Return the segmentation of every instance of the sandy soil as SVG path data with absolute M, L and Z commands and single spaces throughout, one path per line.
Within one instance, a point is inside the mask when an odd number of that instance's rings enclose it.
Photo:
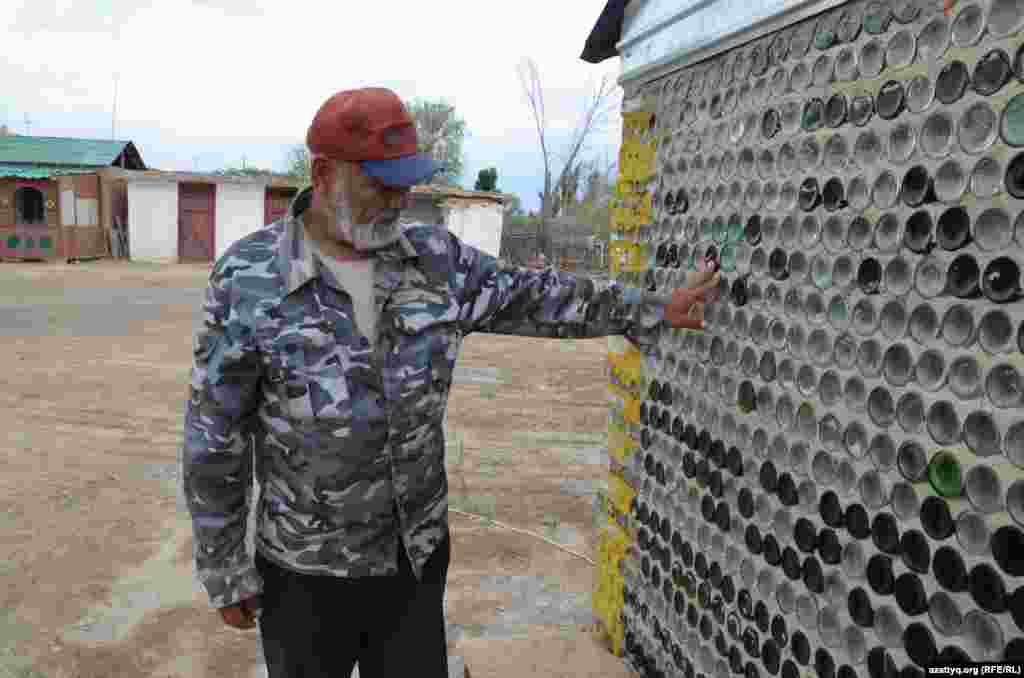
M 8 358 L 0 401 L 6 422 L 0 448 L 0 678 L 195 678 L 257 675 L 262 661 L 256 631 L 242 632 L 223 626 L 195 579 L 191 558 L 191 527 L 178 493 L 177 461 L 193 331 L 208 267 L 139 265 L 108 261 L 79 264 L 0 264 L 0 342 Z M 607 422 L 605 340 L 569 342 L 479 335 L 467 339 L 449 404 L 451 505 L 554 537 L 574 551 L 594 558 L 593 492 L 604 480 L 603 432 Z M 588 606 L 594 571 L 590 563 L 542 541 L 452 513 L 453 559 L 449 575 L 448 609 L 451 652 L 464 658 L 474 678 L 628 676 L 629 672 L 594 639 Z

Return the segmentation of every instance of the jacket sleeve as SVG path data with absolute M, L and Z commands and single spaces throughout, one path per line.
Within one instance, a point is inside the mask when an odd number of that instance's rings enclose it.
M 216 268 L 208 285 L 204 306 L 204 322 L 194 336 L 191 381 L 185 410 L 182 472 L 184 495 L 192 520 L 195 543 L 194 554 L 197 576 L 204 586 L 214 607 L 224 607 L 262 592 L 262 581 L 244 545 L 248 512 L 247 492 L 252 484 L 253 455 L 251 429 L 262 374 L 261 363 L 250 328 L 243 320 L 234 302 L 230 280 L 225 281 Z
M 460 303 L 460 319 L 464 334 L 474 332 L 555 338 L 592 338 L 616 335 L 624 336 L 646 353 L 656 344 L 664 327 L 664 305 L 667 299 L 615 281 L 603 281 L 550 268 L 538 271 L 510 265 L 461 241 L 454 234 L 448 233 L 449 250 L 459 283 Z

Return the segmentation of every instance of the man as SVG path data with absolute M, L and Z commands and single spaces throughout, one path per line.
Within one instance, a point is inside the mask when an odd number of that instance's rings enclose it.
M 371 88 L 334 94 L 316 113 L 306 138 L 312 154 L 312 186 L 297 194 L 286 217 L 234 243 L 215 264 L 206 293 L 204 326 L 197 332 L 184 428 L 183 483 L 194 530 L 197 574 L 226 624 L 243 630 L 259 626 L 270 678 L 347 677 L 357 661 L 363 678 L 448 676 L 442 601 L 450 553 L 442 420 L 462 338 L 472 332 L 567 338 L 624 335 L 645 348 L 655 344 L 662 326 L 701 327 L 688 313 L 718 281 L 702 278 L 703 287 L 676 291 L 669 304 L 644 299 L 640 291 L 563 273 L 510 267 L 463 243 L 442 226 L 399 222 L 410 186 L 427 180 L 440 169 L 426 154 L 418 154 L 415 127 L 400 99 L 390 90 Z M 254 558 L 248 557 L 244 543 L 253 463 L 260 482 Z

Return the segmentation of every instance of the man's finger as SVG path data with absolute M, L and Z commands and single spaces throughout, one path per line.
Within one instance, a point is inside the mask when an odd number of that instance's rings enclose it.
M 685 288 L 697 288 L 705 285 L 714 278 L 715 273 L 711 271 L 706 271 L 704 272 L 688 272 L 686 280 Z
M 702 318 L 697 318 L 687 317 L 678 321 L 675 326 L 680 329 L 703 330 L 704 326 L 704 322 Z
M 698 288 L 688 289 L 683 292 L 683 298 L 692 303 L 699 301 L 704 301 L 708 299 L 709 295 L 717 290 L 717 285 L 709 285 Z

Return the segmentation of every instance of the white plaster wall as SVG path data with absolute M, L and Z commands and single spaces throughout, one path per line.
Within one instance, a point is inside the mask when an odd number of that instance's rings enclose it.
M 502 230 L 503 216 L 503 207 L 495 202 L 477 205 L 453 206 L 448 211 L 446 227 L 462 241 L 494 257 L 499 257 Z
M 220 258 L 229 246 L 241 238 L 258 230 L 264 226 L 265 212 L 265 185 L 245 185 L 224 183 L 216 185 L 215 226 L 214 230 L 215 246 L 215 260 Z
M 176 262 L 178 255 L 178 188 L 176 182 L 161 182 L 129 181 L 127 187 L 129 238 L 129 252 L 131 260 L 141 261 Z

